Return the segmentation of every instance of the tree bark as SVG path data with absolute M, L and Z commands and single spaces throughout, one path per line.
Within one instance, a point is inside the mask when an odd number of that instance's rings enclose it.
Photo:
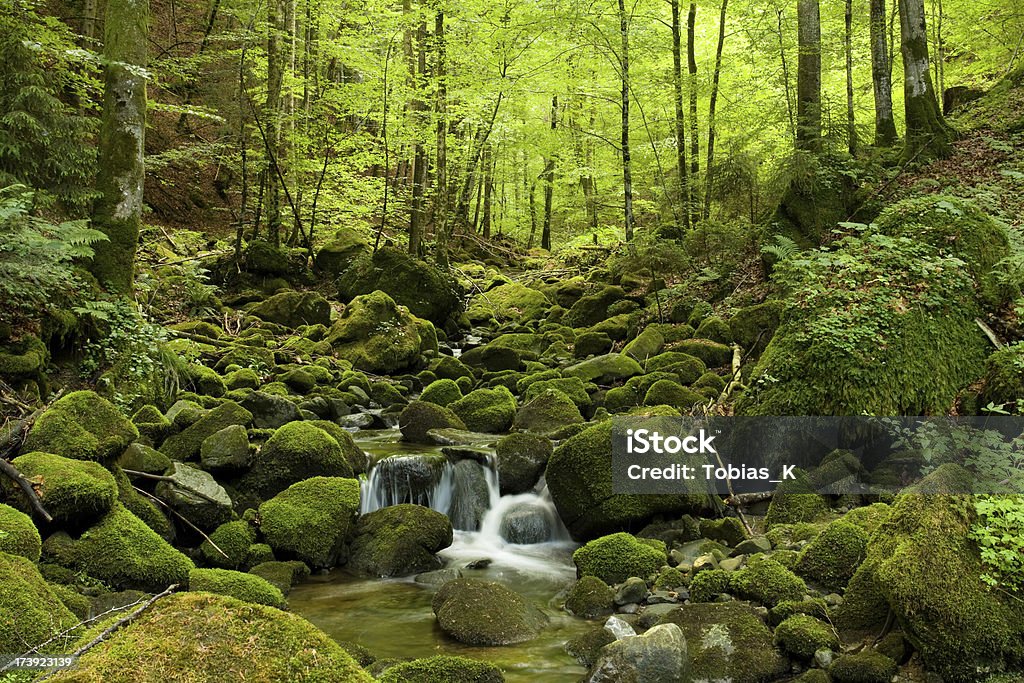
M 881 147 L 891 147 L 899 139 L 894 120 L 892 98 L 891 61 L 887 37 L 887 19 L 886 0 L 870 0 L 870 37 L 873 87 L 875 106 L 875 132 L 874 145 Z
M 267 174 L 267 186 L 265 194 L 268 240 L 277 247 L 280 243 L 281 216 L 280 211 L 280 184 L 278 173 L 272 167 L 280 162 L 280 126 L 284 64 L 284 55 L 280 49 L 279 35 L 282 31 L 283 0 L 269 0 L 267 21 L 268 27 L 267 52 L 268 68 L 268 83 L 265 119 L 265 143 L 267 162 L 272 168 Z
M 706 177 L 706 182 L 702 215 L 705 220 L 709 218 L 713 183 L 714 179 L 714 153 L 716 133 L 715 123 L 716 109 L 720 78 L 722 58 L 725 36 L 728 0 L 722 0 L 719 31 L 709 108 L 709 128 L 707 148 Z
M 698 84 L 697 79 L 698 71 L 695 54 L 695 28 L 697 5 L 692 0 L 688 11 L 687 26 L 687 48 L 689 91 L 690 160 L 689 188 L 690 194 L 688 201 L 691 225 L 695 225 L 699 217 L 699 211 L 700 203 L 698 178 L 700 169 L 700 147 L 698 117 Z
M 788 61 L 786 55 L 783 26 L 783 9 L 776 10 L 781 64 L 783 78 L 783 82 L 786 98 L 787 112 L 791 136 L 795 142 L 796 134 L 796 127 L 792 99 L 790 74 Z
M 147 64 L 149 0 L 108 0 L 106 9 L 104 52 L 106 59 L 103 108 L 99 138 L 99 169 L 97 180 L 98 199 L 94 211 L 94 225 L 108 236 L 108 241 L 96 244 L 92 271 L 102 285 L 112 292 L 130 294 L 133 288 L 135 259 L 141 222 L 145 173 L 145 136 L 147 103 L 146 78 L 141 71 Z
M 928 37 L 925 21 L 924 0 L 898 0 L 901 29 L 901 48 L 904 66 L 904 90 L 906 129 L 904 159 L 908 161 L 923 155 L 941 157 L 948 156 L 955 133 L 943 118 L 932 82 L 929 68 Z
M 481 230 L 482 236 L 486 239 L 491 238 L 492 212 L 492 199 L 494 191 L 494 174 L 496 166 L 496 155 L 489 147 L 486 153 L 486 160 L 484 170 L 483 195 L 483 203 L 481 223 Z
M 546 160 L 544 175 L 545 180 L 544 197 L 544 214 L 541 238 L 541 248 L 551 250 L 551 235 L 553 200 L 553 194 L 556 164 L 556 155 L 552 156 Z M 551 130 L 555 131 L 557 127 L 558 97 L 553 95 L 551 103 Z
M 683 88 L 681 42 L 681 28 L 679 0 L 671 0 L 673 52 L 673 73 L 677 167 L 679 187 L 679 201 L 684 205 L 683 218 L 683 228 L 689 229 L 691 225 L 689 203 L 689 176 L 686 158 L 686 143 L 685 118 L 683 102 Z
M 415 131 L 412 189 L 412 201 L 409 226 L 409 253 L 417 258 L 421 254 L 423 233 L 425 221 L 425 200 L 424 195 L 427 160 L 422 134 L 425 126 L 424 115 L 425 106 L 418 92 L 418 84 L 426 75 L 426 25 L 423 21 L 417 30 L 416 37 L 419 44 L 418 56 L 415 66 L 419 74 L 419 79 L 413 78 L 413 84 L 417 89 L 411 104 L 412 120 Z
M 845 42 L 847 106 L 848 140 L 848 150 L 851 156 L 856 154 L 857 146 L 857 135 L 854 104 L 852 47 L 852 27 L 853 15 L 852 0 L 845 0 Z
M 798 66 L 797 137 L 797 149 L 815 153 L 820 152 L 822 147 L 821 104 L 821 45 L 819 0 L 798 0 L 798 35 L 799 55 Z
M 621 46 L 620 64 L 621 72 L 621 144 L 624 199 L 624 216 L 625 238 L 627 242 L 633 240 L 633 199 L 631 159 L 629 129 L 630 82 L 629 63 L 629 26 L 624 0 L 618 0 Z
M 437 116 L 436 127 L 436 173 L 434 214 L 437 246 L 435 258 L 440 267 L 448 268 L 448 255 L 449 231 L 448 208 L 449 204 L 447 180 L 447 132 L 448 126 L 447 105 L 446 58 L 444 19 L 444 11 L 437 11 L 434 32 L 436 54 L 435 71 L 437 86 L 435 111 Z

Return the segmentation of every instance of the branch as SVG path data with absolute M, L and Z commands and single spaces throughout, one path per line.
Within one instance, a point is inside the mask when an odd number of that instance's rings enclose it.
M 37 514 L 47 522 L 52 522 L 54 517 L 45 509 L 37 492 L 30 481 L 21 474 L 13 464 L 4 459 L 0 459 L 0 471 L 9 478 L 13 480 L 22 490 L 26 498 L 30 505 Z
M 180 513 L 174 509 L 167 503 L 156 496 L 151 494 L 140 488 L 133 485 L 133 489 L 137 492 L 162 506 L 181 520 L 201 536 L 226 559 L 231 560 L 231 558 L 206 534 L 193 523 Z

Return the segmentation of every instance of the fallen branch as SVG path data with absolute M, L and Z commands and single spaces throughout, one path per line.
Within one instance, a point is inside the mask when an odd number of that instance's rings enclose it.
M 201 492 L 186 485 L 174 477 L 159 475 L 155 475 L 143 472 L 126 469 L 122 470 L 129 475 L 152 480 L 170 482 L 175 486 L 194 494 L 206 501 L 215 504 L 220 504 L 220 502 Z
M 37 492 L 30 481 L 21 474 L 14 465 L 5 459 L 0 459 L 0 471 L 15 482 L 23 492 L 29 504 L 36 513 L 47 522 L 52 522 L 54 517 L 45 509 Z
M 47 409 L 52 402 L 57 400 L 63 392 L 56 394 L 47 405 L 34 411 L 27 417 L 15 423 L 7 428 L 0 437 L 0 472 L 16 483 L 24 494 L 29 504 L 38 515 L 47 522 L 52 522 L 53 518 L 43 505 L 38 493 L 30 481 L 22 475 L 10 461 L 17 453 L 35 420 Z
M 225 558 L 229 560 L 231 559 L 210 537 L 184 516 L 161 499 L 133 485 L 133 489 L 137 492 L 162 506 L 186 524 L 205 539 L 215 549 Z
M 976 323 L 986 336 L 997 349 L 1001 349 L 1004 345 L 998 338 L 994 331 L 986 324 L 982 320 L 975 318 Z
M 774 491 L 770 492 L 763 492 L 734 494 L 729 496 L 726 500 L 726 504 L 735 507 L 739 507 L 753 504 L 770 500 L 774 497 Z

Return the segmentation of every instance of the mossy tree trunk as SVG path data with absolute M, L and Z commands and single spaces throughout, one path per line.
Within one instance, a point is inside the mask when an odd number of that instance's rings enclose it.
M 894 120 L 892 100 L 892 66 L 886 32 L 887 13 L 885 0 L 870 0 L 870 36 L 873 86 L 875 105 L 875 145 L 881 147 L 890 147 L 899 139 Z
M 632 169 L 631 158 L 629 124 L 630 88 L 629 53 L 629 16 L 626 10 L 624 0 L 619 0 L 618 5 L 621 45 L 620 64 L 621 86 L 621 144 L 624 202 L 624 217 L 625 237 L 626 241 L 632 241 L 634 223 L 633 204 Z
M 551 232 L 553 201 L 553 193 L 557 158 L 553 155 L 545 160 L 544 179 L 545 184 L 544 191 L 544 214 L 541 238 L 541 248 L 551 250 Z M 558 97 L 553 95 L 551 105 L 551 131 L 557 130 Z
M 145 131 L 147 100 L 145 67 L 147 63 L 149 0 L 108 0 L 106 9 L 104 51 L 106 61 L 103 110 L 99 139 L 99 169 L 96 188 L 100 194 L 94 210 L 94 225 L 106 234 L 110 241 L 97 244 L 92 269 L 99 282 L 112 292 L 130 293 L 133 287 L 134 263 L 139 235 L 143 203 Z
M 798 35 L 799 55 L 798 60 L 797 149 L 816 153 L 821 151 L 822 142 L 821 109 L 821 51 L 820 10 L 818 0 L 798 0 Z
M 280 199 L 281 187 L 279 175 L 280 151 L 280 129 L 282 109 L 282 95 L 285 55 L 280 46 L 280 36 L 283 31 L 284 0 L 271 0 L 268 4 L 267 27 L 268 34 L 267 43 L 268 84 L 265 111 L 265 144 L 269 168 L 266 172 L 266 217 L 269 241 L 277 247 L 280 243 L 281 220 L 280 209 Z
M 448 124 L 447 101 L 446 50 L 445 40 L 444 11 L 438 10 L 435 16 L 434 38 L 435 42 L 435 76 L 437 83 L 435 111 L 436 123 L 436 183 L 435 202 L 433 207 L 436 238 L 436 258 L 438 265 L 445 269 L 449 268 L 448 253 L 449 233 L 450 227 L 448 214 L 449 210 L 447 156 L 447 142 Z
M 904 88 L 906 131 L 904 159 L 909 160 L 921 157 L 948 157 L 955 132 L 943 118 L 932 82 L 929 65 L 928 38 L 925 22 L 924 0 L 898 0 L 901 28 L 901 48 L 904 65 Z
M 678 0 L 671 0 L 672 22 L 673 79 L 674 97 L 676 149 L 680 200 L 686 207 L 683 213 L 683 228 L 689 229 L 691 225 L 691 213 L 689 207 L 690 186 L 686 155 L 686 143 L 682 69 L 680 8 Z

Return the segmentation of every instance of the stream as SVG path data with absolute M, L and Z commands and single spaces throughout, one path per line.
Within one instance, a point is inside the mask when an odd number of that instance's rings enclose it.
M 337 641 L 361 644 L 378 658 L 423 658 L 439 654 L 461 655 L 493 663 L 504 670 L 506 680 L 513 683 L 541 680 L 552 683 L 577 682 L 586 670 L 564 651 L 564 642 L 593 628 L 595 624 L 573 617 L 561 609 L 562 594 L 576 578 L 571 554 L 576 547 L 561 523 L 541 481 L 536 492 L 501 496 L 491 459 L 450 462 L 440 448 L 402 443 L 397 429 L 355 431 L 356 444 L 369 454 L 374 465 L 363 483 L 361 514 L 402 502 L 417 502 L 449 515 L 455 528 L 453 544 L 439 554 L 448 568 L 460 568 L 464 577 L 500 582 L 540 607 L 551 620 L 538 637 L 526 643 L 501 647 L 468 647 L 446 636 L 436 624 L 430 602 L 439 586 L 417 583 L 414 577 L 383 579 L 355 576 L 341 569 L 313 576 L 293 589 L 288 599 L 291 610 L 314 623 Z M 480 435 L 480 442 L 472 445 L 482 454 L 493 453 L 494 435 Z M 519 533 L 539 543 L 509 543 L 503 537 Z M 488 559 L 487 567 L 468 570 L 465 565 Z M 517 520 L 516 531 L 508 531 L 512 520 Z

